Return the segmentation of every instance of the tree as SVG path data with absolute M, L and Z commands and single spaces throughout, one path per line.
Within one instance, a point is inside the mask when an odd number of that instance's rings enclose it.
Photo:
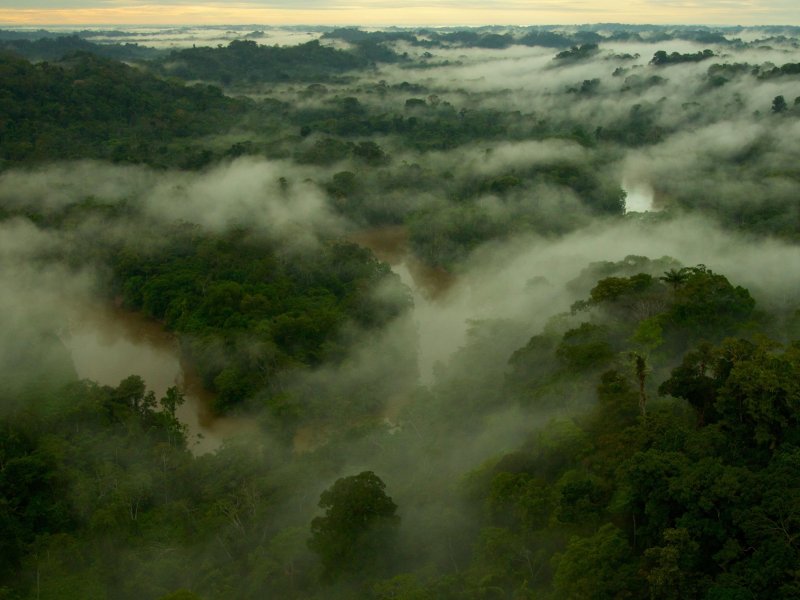
M 696 596 L 697 590 L 691 588 L 692 563 L 696 558 L 699 547 L 691 538 L 688 530 L 684 528 L 673 528 L 664 530 L 664 546 L 648 548 L 645 552 L 645 557 L 652 565 L 644 572 L 650 588 L 650 595 L 653 600 L 677 600 L 688 597 Z
M 696 340 L 701 339 L 720 339 L 743 327 L 751 316 L 756 303 L 747 290 L 740 286 L 734 286 L 723 276 L 715 273 L 703 265 L 680 270 L 687 276 L 683 284 L 674 291 L 672 305 L 665 315 L 664 329 L 674 335 Z
M 320 556 L 324 569 L 323 579 L 331 581 L 344 573 L 379 571 L 384 567 L 391 552 L 393 537 L 400 520 L 396 514 L 397 506 L 385 492 L 385 483 L 371 471 L 365 471 L 360 474 L 339 479 L 320 495 L 319 507 L 325 509 L 325 515 L 316 517 L 311 521 L 311 537 L 308 541 L 309 548 Z
M 632 553 L 623 533 L 611 523 L 603 525 L 593 536 L 572 538 L 564 552 L 555 556 L 553 561 L 555 566 L 553 598 L 568 600 L 581 598 L 601 600 L 614 598 L 643 597 L 630 587 L 636 585 L 636 566 L 632 559 Z
M 364 141 L 358 143 L 353 149 L 353 154 L 366 163 L 373 166 L 381 165 L 387 162 L 388 158 L 382 149 L 375 142 L 369 141 Z
M 678 270 L 678 269 L 673 268 L 664 272 L 663 276 L 659 278 L 662 281 L 671 286 L 673 290 L 676 290 L 684 284 L 688 276 L 687 272 L 683 269 Z
M 764 340 L 753 348 L 750 355 L 729 361 L 731 368 L 718 394 L 715 405 L 720 414 L 723 427 L 744 447 L 755 445 L 773 450 L 784 442 L 797 443 L 800 424 L 800 350 L 794 343 L 781 353 L 778 345 L 768 340 Z
M 778 95 L 773 99 L 772 106 L 772 112 L 778 114 L 776 113 L 781 113 L 787 111 L 787 103 L 783 95 Z
M 635 374 L 638 385 L 639 393 L 639 408 L 642 416 L 646 415 L 647 396 L 645 388 L 647 374 L 648 374 L 650 370 L 645 356 L 637 352 L 632 352 L 631 355 L 634 365 Z
M 571 371 L 582 371 L 603 366 L 615 355 L 608 340 L 609 334 L 607 327 L 584 322 L 577 328 L 571 329 L 564 334 L 563 339 L 556 350 L 556 354 Z
M 800 404 L 800 349 L 795 343 L 782 350 L 779 344 L 765 338 L 756 343 L 741 339 L 728 339 L 715 348 L 703 343 L 696 351 L 688 353 L 680 366 L 673 369 L 671 376 L 659 388 L 659 393 L 685 398 L 697 411 L 700 424 L 719 422 L 738 448 L 747 448 L 749 458 L 753 460 L 756 447 L 773 450 L 784 442 L 796 443 Z
M 719 359 L 718 354 L 709 343 L 703 342 L 694 350 L 685 355 L 681 364 L 672 370 L 671 377 L 662 383 L 658 389 L 659 394 L 663 395 L 667 394 L 687 400 L 696 409 L 699 426 L 718 421 L 719 416 L 715 404 L 718 390 L 722 383 L 722 378 L 715 372 Z

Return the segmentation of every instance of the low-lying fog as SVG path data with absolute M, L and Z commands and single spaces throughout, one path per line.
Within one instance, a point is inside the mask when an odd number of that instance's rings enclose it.
M 183 384 L 188 396 L 181 413 L 200 452 L 214 448 L 242 423 L 210 421 L 201 396 L 180 357 L 174 340 L 155 325 L 109 307 L 97 309 L 96 272 L 68 272 L 53 259 L 80 238 L 111 242 L 181 220 L 218 232 L 244 225 L 266 233 L 292 252 L 313 252 L 320 240 L 344 237 L 366 246 L 388 263 L 411 292 L 415 305 L 405 325 L 367 338 L 347 368 L 355 371 L 385 368 L 376 358 L 384 349 L 410 343 L 403 336 L 409 327 L 417 333 L 407 352 L 416 353 L 421 383 L 432 386 L 439 367 L 453 361 L 476 321 L 509 320 L 516 330 L 497 351 L 503 361 L 551 318 L 576 300 L 565 288 L 590 262 L 621 259 L 627 255 L 672 256 L 687 266 L 702 262 L 748 288 L 766 302 L 780 302 L 797 292 L 798 251 L 793 245 L 768 238 L 750 239 L 691 213 L 693 198 L 704 207 L 734 207 L 769 202 L 788 207 L 797 190 L 792 180 L 780 175 L 796 168 L 800 122 L 769 114 L 772 98 L 782 93 L 790 102 L 800 95 L 798 78 L 779 78 L 757 82 L 740 73 L 722 85 L 709 87 L 707 73 L 710 64 L 740 62 L 766 67 L 796 59 L 797 51 L 785 45 L 742 47 L 674 40 L 662 43 L 601 43 L 597 54 L 581 60 L 558 62 L 555 49 L 515 46 L 502 50 L 450 47 L 433 48 L 424 69 L 415 64 L 382 65 L 334 84 L 322 95 L 297 94 L 303 87 L 274 85 L 260 92 L 298 101 L 310 109 L 324 107 L 331 96 L 355 94 L 370 111 L 401 111 L 409 96 L 422 96 L 430 109 L 451 101 L 454 110 L 495 109 L 531 114 L 556 123 L 579 124 L 590 132 L 627 123 L 640 108 L 661 137 L 638 148 L 615 143 L 585 144 L 564 133 L 544 139 L 487 139 L 444 150 L 417 149 L 389 135 L 375 137 L 391 159 L 374 172 L 350 158 L 325 166 L 298 164 L 292 157 L 280 160 L 246 157 L 217 164 L 201 172 L 156 171 L 143 167 L 110 165 L 88 161 L 6 171 L 0 175 L 0 203 L 14 211 L 27 207 L 49 213 L 88 198 L 106 204 L 128 203 L 138 208 L 137 222 L 108 224 L 89 219 L 66 232 L 46 231 L 22 219 L 4 222 L 0 248 L 4 265 L 2 294 L 7 316 L 41 327 L 42 315 L 59 324 L 79 376 L 114 385 L 130 370 L 143 376 L 157 394 L 170 385 Z M 429 207 L 461 209 L 448 195 L 447 181 L 465 182 L 563 165 L 592 168 L 626 192 L 626 217 L 578 221 L 561 237 L 516 232 L 481 244 L 449 272 L 414 257 L 408 229 L 396 221 Z M 121 29 L 112 34 L 98 32 L 97 41 L 126 41 L 166 47 L 221 43 L 246 37 L 262 44 L 296 44 L 322 35 L 297 28 L 231 28 Z M 324 186 L 339 172 L 350 171 L 361 185 L 406 177 L 410 165 L 430 177 L 431 187 L 415 192 L 373 190 L 366 193 L 365 207 L 393 206 L 395 225 L 373 227 L 337 212 Z M 580 199 L 570 189 L 539 185 L 503 199 L 486 192 L 475 203 L 488 217 L 510 223 L 536 205 L 536 219 L 559 221 L 578 207 Z M 655 50 L 691 53 L 713 49 L 712 59 L 657 68 L 648 64 Z M 373 93 L 382 78 L 384 91 L 405 82 L 426 91 Z M 416 58 L 423 50 L 398 41 L 394 47 Z M 570 89 L 599 77 L 590 94 Z M 324 136 L 316 133 L 297 143 L 306 148 Z M 285 140 L 297 133 L 285 125 Z M 64 311 L 65 289 L 72 309 Z
M 247 419 L 214 415 L 210 412 L 211 398 L 189 364 L 182 358 L 177 340 L 159 324 L 132 312 L 99 304 L 78 307 L 68 316 L 67 327 L 61 334 L 60 339 L 68 351 L 78 377 L 92 380 L 102 385 L 116 386 L 132 373 L 143 377 L 148 389 L 153 391 L 158 399 L 163 397 L 168 388 L 175 386 L 184 393 L 184 402 L 175 413 L 187 429 L 188 448 L 198 454 L 214 451 L 230 436 L 255 432 L 255 424 Z
M 362 230 L 337 218 L 336 224 L 350 238 L 371 248 L 391 266 L 413 293 L 414 309 L 407 316 L 416 332 L 416 347 L 408 346 L 409 354 L 417 350 L 422 384 L 433 384 L 437 365 L 446 365 L 464 343 L 472 323 L 484 320 L 507 320 L 515 324 L 516 331 L 499 350 L 504 361 L 553 315 L 566 310 L 574 300 L 565 287 L 591 262 L 606 260 L 617 261 L 631 254 L 653 257 L 670 256 L 687 265 L 702 263 L 749 288 L 760 301 L 778 303 L 800 292 L 800 248 L 780 241 L 750 238 L 724 230 L 701 217 L 686 216 L 651 222 L 633 218 L 615 222 L 599 222 L 556 239 L 524 235 L 482 246 L 452 275 L 425 267 L 409 254 L 404 228 Z M 183 385 L 188 400 L 181 412 L 196 451 L 214 450 L 225 436 L 246 427 L 241 420 L 209 420 L 201 393 L 180 358 L 175 339 L 150 322 L 111 307 L 98 307 L 93 273 L 85 271 L 79 278 L 51 261 L 70 244 L 70 236 L 41 229 L 22 219 L 2 224 L 2 262 L 10 267 L 3 270 L 1 289 L 6 323 L 39 325 L 42 313 L 58 325 L 79 376 L 114 385 L 131 373 L 139 374 L 158 395 L 170 385 Z M 188 175 L 176 175 L 188 186 L 214 180 L 218 196 L 236 200 L 218 205 L 214 218 L 219 223 L 245 220 L 269 230 L 272 226 L 264 216 L 264 186 L 251 186 L 213 171 L 187 182 Z M 31 173 L 7 173 L 0 177 L 0 196 L 7 197 L 19 192 L 19 177 L 27 177 L 26 198 L 37 199 L 41 206 L 58 206 L 83 193 L 73 176 L 76 170 L 68 166 Z M 143 221 L 111 234 L 100 223 L 85 222 L 77 236 L 136 235 L 137 228 L 164 220 L 165 185 L 170 175 L 163 175 L 165 180 L 142 191 Z M 81 164 L 77 169 L 93 189 L 104 190 L 109 201 L 115 201 L 114 187 L 136 172 L 126 168 Z M 378 358 L 386 348 L 406 342 L 389 331 L 384 336 L 370 336 L 346 368 L 355 371 L 382 367 Z M 329 209 L 320 201 L 292 213 L 286 225 L 315 232 L 320 222 L 329 236 Z M 182 194 L 180 218 L 209 226 L 204 194 Z M 646 183 L 626 183 L 629 213 L 653 209 L 653 190 Z M 252 170 L 273 174 L 276 166 L 245 159 L 220 168 L 224 173 Z M 302 245 L 300 252 L 313 252 L 314 243 Z M 335 377 L 348 378 L 348 372 L 336 372 Z

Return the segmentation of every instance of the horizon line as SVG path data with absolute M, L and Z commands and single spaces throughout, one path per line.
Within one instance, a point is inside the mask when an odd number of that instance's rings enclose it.
M 404 25 L 388 23 L 380 24 L 332 24 L 320 23 L 272 24 L 263 22 L 241 23 L 207 23 L 197 22 L 149 23 L 94 22 L 80 23 L 61 23 L 51 22 L 47 23 L 27 24 L 0 21 L 0 28 L 39 28 L 52 27 L 65 28 L 88 27 L 127 27 L 169 28 L 184 27 L 210 28 L 233 27 L 241 28 L 252 27 L 263 27 L 277 29 L 302 28 L 318 28 L 322 27 L 335 29 L 350 28 L 368 28 L 373 29 L 383 27 L 403 29 L 415 29 L 422 28 L 441 29 L 458 27 L 474 29 L 487 27 L 524 28 L 620 26 L 643 27 L 703 27 L 721 29 L 789 28 L 800 28 L 800 24 L 771 23 L 753 24 L 725 24 L 678 22 L 656 23 L 644 23 L 609 21 L 575 23 L 559 22 L 536 24 L 532 23 L 524 24 L 494 23 L 476 24 L 424 24 Z

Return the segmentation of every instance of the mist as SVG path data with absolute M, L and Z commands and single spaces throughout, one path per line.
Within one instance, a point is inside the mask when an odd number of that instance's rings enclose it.
M 87 84 L 113 76 L 144 98 L 125 126 L 89 110 L 57 141 L 30 96 L 29 132 L 0 139 L 0 409 L 3 465 L 19 460 L 33 483 L 18 496 L 49 511 L 17 528 L 0 581 L 22 597 L 55 597 L 74 571 L 88 589 L 115 590 L 119 598 L 169 598 L 181 589 L 200 598 L 507 597 L 582 597 L 607 581 L 593 571 L 582 591 L 566 573 L 585 543 L 618 550 L 625 595 L 657 597 L 655 566 L 684 535 L 706 554 L 745 564 L 751 557 L 727 539 L 762 545 L 764 531 L 725 517 L 743 531 L 709 541 L 667 510 L 662 524 L 640 506 L 632 474 L 644 464 L 660 482 L 703 460 L 726 468 L 726 481 L 748 482 L 775 467 L 794 418 L 782 413 L 750 439 L 726 420 L 724 368 L 701 367 L 714 401 L 682 396 L 679 366 L 700 352 L 705 360 L 736 360 L 743 373 L 766 355 L 790 363 L 795 355 L 775 349 L 796 337 L 800 287 L 800 249 L 797 244 L 800 131 L 796 44 L 761 30 L 687 30 L 630 31 L 632 42 L 612 37 L 618 26 L 553 29 L 552 47 L 522 45 L 530 29 L 413 31 L 365 31 L 253 27 L 96 30 L 91 39 L 177 49 L 247 40 L 290 47 L 321 38 L 317 71 L 289 65 L 271 81 L 232 75 L 227 83 L 162 80 L 155 62 L 129 68 L 80 56 L 30 68 L 39 78 L 58 71 L 65 99 L 89 90 L 109 106 L 120 100 Z M 320 499 L 340 481 L 367 470 L 378 475 L 401 518 L 385 541 L 387 565 L 329 573 L 325 555 L 307 544 L 312 519 L 328 513 Z M 671 509 L 695 501 L 682 480 L 669 486 Z M 152 113 L 153 93 L 166 87 L 177 102 Z M 697 563 L 690 577 L 705 581 L 728 569 Z M 255 45 L 234 46 L 243 65 Z M 185 117 L 196 99 L 201 125 Z M 348 540 L 351 547 L 370 547 L 366 535 Z M 742 454 L 713 454 L 726 444 Z

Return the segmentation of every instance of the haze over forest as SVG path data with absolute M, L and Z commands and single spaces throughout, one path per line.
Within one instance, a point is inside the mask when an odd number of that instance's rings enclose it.
M 399 28 L 237 26 L 26 28 L 0 31 L 0 599 L 127 599 L 361 598 L 377 600 L 639 598 L 800 598 L 800 28 L 788 26 L 676 26 L 607 24 L 551 27 Z

